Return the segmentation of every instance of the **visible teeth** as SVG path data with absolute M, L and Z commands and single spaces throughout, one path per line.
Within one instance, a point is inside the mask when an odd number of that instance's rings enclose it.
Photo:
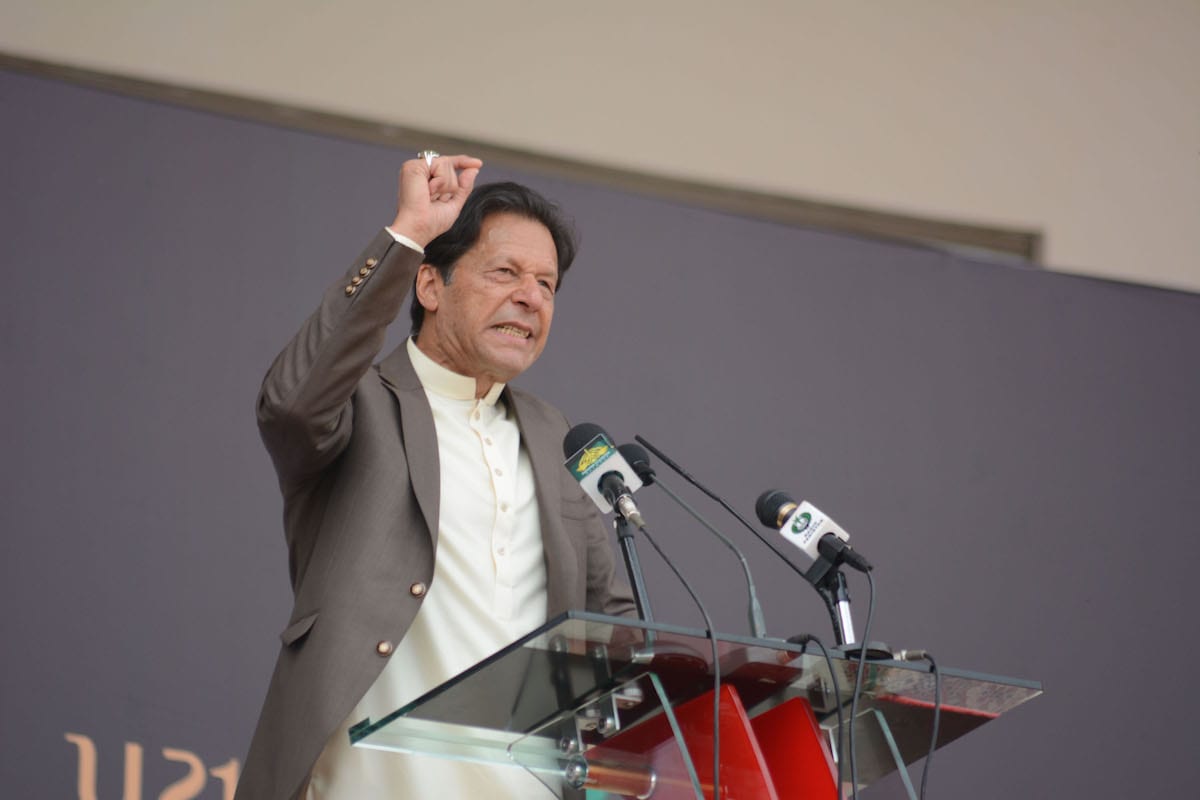
M 520 338 L 529 338 L 529 332 L 509 325 L 497 325 L 497 329 L 506 334 L 519 337 Z

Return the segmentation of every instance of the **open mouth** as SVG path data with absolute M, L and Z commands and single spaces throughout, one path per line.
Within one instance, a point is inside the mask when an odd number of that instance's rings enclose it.
M 504 324 L 494 326 L 495 329 L 506 335 L 521 339 L 527 339 L 531 336 L 531 332 L 511 325 Z

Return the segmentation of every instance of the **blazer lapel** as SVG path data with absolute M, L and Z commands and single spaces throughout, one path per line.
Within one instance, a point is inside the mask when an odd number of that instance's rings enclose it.
M 506 387 L 504 394 L 505 401 L 514 412 L 521 433 L 522 445 L 530 458 L 539 504 L 539 512 L 544 552 L 547 569 L 547 606 L 548 618 L 574 607 L 573 595 L 578 582 L 576 553 L 565 530 L 561 514 L 561 494 L 560 483 L 564 467 L 557 455 L 561 450 L 561 443 L 554 427 L 540 422 L 541 418 L 536 409 Z
M 413 368 L 404 344 L 390 353 L 379 365 L 382 379 L 396 397 L 400 408 L 400 424 L 411 486 L 435 546 L 437 542 L 440 507 L 440 466 L 436 433 L 432 412 L 425 392 Z

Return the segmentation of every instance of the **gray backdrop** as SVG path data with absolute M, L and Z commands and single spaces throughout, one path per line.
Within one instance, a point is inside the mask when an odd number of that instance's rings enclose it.
M 488 166 L 486 179 L 523 179 L 558 199 L 577 217 L 584 249 L 562 292 L 551 347 L 521 383 L 560 405 L 574 420 L 602 423 L 622 442 L 642 432 L 749 513 L 760 491 L 779 485 L 833 513 L 876 565 L 880 599 L 872 638 L 933 651 L 942 664 L 1045 681 L 1046 695 L 945 749 L 935 765 L 932 798 L 1190 796 L 1200 775 L 1189 674 L 1198 654 L 1190 607 L 1198 546 L 1194 502 L 1200 434 L 1200 296 L 1058 275 L 907 246 L 800 230 Z M 3 438 L 0 562 L 0 787 L 6 797 L 158 797 L 224 797 L 249 739 L 290 602 L 276 482 L 252 422 L 260 375 L 320 295 L 394 209 L 395 169 L 408 154 L 123 98 L 26 76 L 0 73 L 0 216 L 5 268 L 0 310 Z M 740 578 L 728 553 L 648 491 L 642 509 L 726 630 L 745 630 Z M 750 553 L 772 633 L 829 632 L 817 595 L 742 530 L 721 523 Z M 650 550 L 642 548 L 658 616 L 688 625 L 699 617 Z M 858 626 L 865 622 L 866 586 L 852 578 Z M 868 798 L 900 797 L 894 777 L 865 793 Z

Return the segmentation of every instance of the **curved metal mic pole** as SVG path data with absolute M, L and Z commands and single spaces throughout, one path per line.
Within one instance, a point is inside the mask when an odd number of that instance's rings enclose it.
M 725 500 L 706 487 L 664 453 L 639 434 L 634 439 L 642 444 L 664 463 L 688 482 L 723 507 L 749 531 L 780 558 L 789 567 L 808 581 L 823 598 L 830 615 L 838 645 L 846 645 L 842 619 L 849 620 L 849 597 L 845 590 L 845 578 L 841 575 L 842 589 L 838 593 L 836 584 L 837 578 L 829 578 L 829 572 L 838 573 L 835 562 L 822 555 L 806 570 L 797 565 L 772 541 L 755 528 Z M 834 581 L 824 588 L 827 579 Z
M 767 635 L 764 616 L 757 595 L 755 586 L 746 557 L 734 543 L 717 529 L 658 477 L 654 476 L 653 483 L 661 489 L 675 502 L 734 553 L 739 560 L 745 578 L 749 600 L 748 615 L 751 632 L 754 637 L 766 639 Z M 643 481 L 649 486 L 650 482 L 643 477 Z

